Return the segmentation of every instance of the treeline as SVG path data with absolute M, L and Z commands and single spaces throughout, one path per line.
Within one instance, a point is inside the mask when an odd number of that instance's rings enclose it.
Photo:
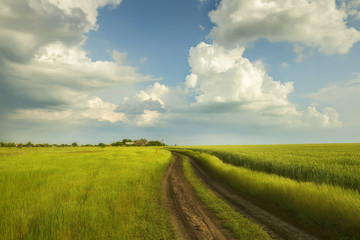
M 14 148 L 15 147 L 19 148 L 26 147 L 79 147 L 77 146 L 84 147 L 108 147 L 112 146 L 113 147 L 124 146 L 128 147 L 133 146 L 167 146 L 161 141 L 154 140 L 150 141 L 146 141 L 148 140 L 142 138 L 138 140 L 124 139 L 121 141 L 117 141 L 113 143 L 109 144 L 104 143 L 100 142 L 99 144 L 87 144 L 79 145 L 76 141 L 71 144 L 50 144 L 46 143 L 40 144 L 34 144 L 29 141 L 29 142 L 25 144 L 21 143 L 15 143 L 11 142 L 7 143 L 3 142 L 0 142 L 0 147 Z

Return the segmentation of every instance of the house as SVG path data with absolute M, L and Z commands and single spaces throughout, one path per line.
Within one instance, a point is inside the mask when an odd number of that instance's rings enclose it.
M 135 142 L 126 142 L 125 145 L 128 146 L 134 146 L 135 144 Z

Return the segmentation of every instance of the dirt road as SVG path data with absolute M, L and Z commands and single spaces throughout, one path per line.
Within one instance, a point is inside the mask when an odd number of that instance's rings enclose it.
M 166 194 L 167 204 L 171 212 L 172 218 L 176 231 L 178 239 L 207 239 L 234 239 L 231 232 L 221 227 L 221 224 L 211 212 L 207 210 L 205 206 L 196 196 L 192 188 L 185 178 L 183 173 L 181 160 L 178 156 L 173 155 L 174 159 L 167 171 L 164 181 L 164 185 Z

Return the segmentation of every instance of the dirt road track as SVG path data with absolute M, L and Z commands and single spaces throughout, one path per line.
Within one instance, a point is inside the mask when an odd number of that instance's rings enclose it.
M 275 239 L 298 240 L 304 240 L 325 239 L 329 239 L 326 237 L 319 237 L 315 236 L 315 233 L 310 234 L 304 230 L 303 230 L 291 223 L 278 217 L 274 215 L 274 211 L 270 212 L 256 205 L 248 198 L 236 194 L 227 187 L 210 177 L 196 162 L 196 161 L 189 157 L 191 164 L 195 171 L 196 175 L 200 178 L 202 182 L 206 185 L 217 195 L 224 200 L 241 214 L 251 219 L 257 223 L 264 228 L 264 230 L 268 232 L 271 237 Z
M 202 239 L 206 240 L 215 239 L 234 239 L 231 232 L 221 227 L 221 224 L 211 212 L 207 210 L 205 206 L 196 196 L 192 188 L 186 180 L 183 173 L 181 158 L 173 154 L 174 160 L 169 167 L 165 175 L 164 184 L 166 194 L 167 204 L 171 212 L 173 222 L 175 226 L 178 239 Z

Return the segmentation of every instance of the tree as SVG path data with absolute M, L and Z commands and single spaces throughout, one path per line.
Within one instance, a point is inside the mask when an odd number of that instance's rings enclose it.
M 33 145 L 30 141 L 24 146 L 28 147 L 32 147 Z
M 77 142 L 74 142 L 70 145 L 73 147 L 77 147 L 78 146 Z
M 101 142 L 101 143 L 98 144 L 99 147 L 104 148 L 106 145 L 105 144 Z
M 123 146 L 123 142 L 119 141 L 113 143 L 110 145 L 115 146 Z
M 130 139 L 123 139 L 122 142 L 124 146 L 126 143 L 127 142 L 134 142 Z
M 164 144 L 159 141 L 149 141 L 147 144 L 147 146 L 163 146 Z

